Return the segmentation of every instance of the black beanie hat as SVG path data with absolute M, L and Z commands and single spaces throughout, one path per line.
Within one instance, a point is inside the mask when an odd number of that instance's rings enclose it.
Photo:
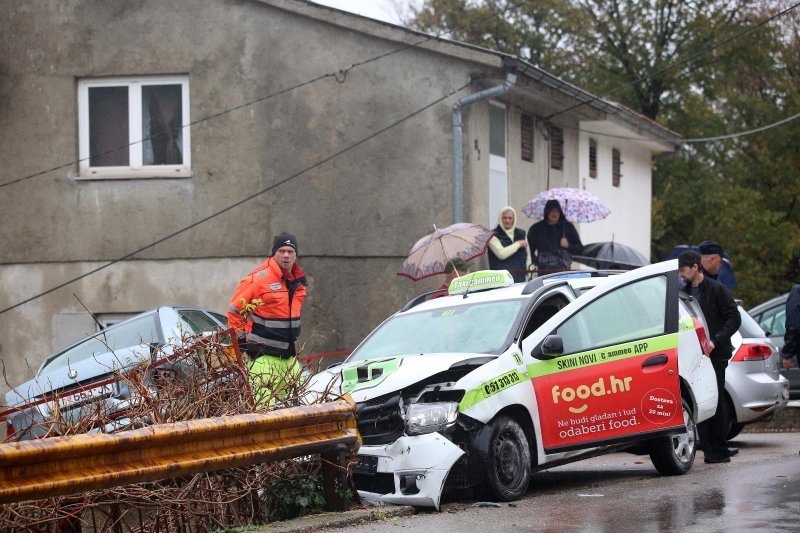
M 298 250 L 297 244 L 297 240 L 295 236 L 291 234 L 283 232 L 275 236 L 273 242 L 271 255 L 274 256 L 278 249 L 284 246 L 291 246 L 295 250 L 296 254 Z

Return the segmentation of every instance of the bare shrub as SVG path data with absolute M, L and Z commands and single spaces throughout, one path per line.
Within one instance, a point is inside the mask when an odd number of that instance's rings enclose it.
M 323 499 L 318 489 L 322 460 L 317 456 L 306 457 L 122 487 L 70 496 L 0 506 L 0 531 L 208 531 L 263 523 L 319 510 Z M 104 402 L 80 406 L 80 416 L 58 409 L 58 398 L 54 395 L 41 404 L 49 407 L 49 419 L 38 423 L 46 436 L 66 436 L 89 432 L 115 432 L 150 425 L 256 412 L 263 412 L 336 398 L 330 393 L 310 396 L 305 391 L 309 375 L 305 372 L 288 372 L 284 375 L 269 376 L 262 382 L 252 380 L 246 362 L 228 332 L 209 335 L 185 336 L 180 344 L 152 347 L 150 362 L 137 364 L 114 376 L 116 387 L 129 389 L 131 399 L 124 410 L 109 413 Z

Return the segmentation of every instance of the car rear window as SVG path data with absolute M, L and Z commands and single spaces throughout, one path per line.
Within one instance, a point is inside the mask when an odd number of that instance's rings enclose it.
M 742 307 L 738 307 L 738 310 L 741 317 L 741 325 L 739 329 L 740 334 L 745 338 L 754 338 L 765 337 L 767 336 L 765 332 L 761 327 Z
M 156 313 L 149 314 L 121 323 L 98 333 L 52 358 L 42 366 L 42 371 L 46 368 L 48 372 L 73 365 L 81 361 L 89 359 L 98 355 L 120 349 L 145 344 L 158 343 L 162 341 L 158 326 Z

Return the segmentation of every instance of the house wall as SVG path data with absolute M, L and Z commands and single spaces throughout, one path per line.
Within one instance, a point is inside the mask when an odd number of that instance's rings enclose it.
M 409 46 L 421 37 L 392 27 L 286 0 L 72 0 L 0 1 L 0 184 L 26 178 L 0 190 L 0 311 L 82 275 L 86 277 L 0 314 L 0 358 L 8 383 L 17 384 L 29 378 L 46 355 L 94 329 L 76 296 L 95 313 L 133 313 L 169 304 L 201 306 L 224 312 L 237 281 L 269 253 L 273 234 L 288 230 L 299 238 L 299 261 L 311 281 L 304 317 L 305 354 L 351 349 L 376 325 L 412 297 L 440 285 L 439 275 L 416 283 L 396 275 L 411 246 L 423 235 L 452 222 L 451 112 L 454 101 L 484 86 L 458 93 L 390 129 L 382 130 L 466 83 L 477 72 L 503 79 L 500 59 L 493 54 L 439 42 L 427 44 L 445 53 Z M 77 81 L 86 77 L 188 74 L 191 94 L 192 176 L 188 178 L 85 180 L 77 178 Z M 518 225 L 526 230 L 533 222 L 520 213 L 525 201 L 547 186 L 547 146 L 537 120 L 533 163 L 520 161 L 519 116 L 522 109 L 541 117 L 547 113 L 518 95 L 507 105 L 509 203 L 519 210 Z M 488 102 L 479 102 L 464 111 L 465 219 L 493 226 L 488 214 Z M 550 186 L 578 186 L 580 153 L 577 130 L 565 128 L 565 170 L 550 172 Z M 623 153 L 625 193 L 640 194 L 649 229 L 649 165 L 629 164 L 627 148 Z M 147 246 L 253 195 L 252 199 L 156 245 Z M 337 74 L 340 69 L 397 49 L 401 51 Z M 634 170 L 642 174 L 647 186 L 626 187 Z M 295 90 L 281 91 L 324 74 L 330 75 Z M 536 101 L 555 98 L 551 89 Z M 577 121 L 564 114 L 564 126 Z
M 651 203 L 652 191 L 651 160 L 652 154 L 650 149 L 635 141 L 615 137 L 596 135 L 592 136 L 597 142 L 597 178 L 589 177 L 589 135 L 581 132 L 579 143 L 579 158 L 581 186 L 601 199 L 610 210 L 609 216 L 602 220 L 580 225 L 581 238 L 584 244 L 595 242 L 612 241 L 630 246 L 642 253 L 646 257 L 650 258 L 651 228 Z M 622 163 L 620 186 L 615 188 L 612 184 L 612 151 L 615 147 L 620 150 Z
M 197 305 L 223 311 L 239 279 L 269 253 L 273 235 L 284 230 L 298 235 L 300 263 L 312 280 L 304 321 L 307 354 L 353 348 L 374 326 L 414 295 L 439 285 L 438 278 L 416 283 L 396 275 L 412 244 L 423 235 L 452 222 L 450 98 L 312 170 L 302 171 L 392 124 L 465 83 L 484 66 L 413 47 L 349 71 L 341 83 L 332 77 L 197 124 L 192 129 L 192 177 L 183 179 L 76 180 L 77 138 L 77 80 L 88 77 L 188 74 L 193 122 L 375 56 L 406 46 L 248 0 L 142 0 L 130 2 L 37 0 L 26 2 L 0 1 L 0 162 L 0 184 L 58 166 L 62 167 L 4 188 L 0 197 L 0 243 L 0 310 L 10 306 L 162 238 L 259 191 L 270 190 L 209 221 L 67 287 L 0 314 L 0 358 L 12 385 L 28 378 L 46 355 L 92 326 L 78 318 L 83 311 L 73 292 L 95 313 L 133 312 L 170 304 Z

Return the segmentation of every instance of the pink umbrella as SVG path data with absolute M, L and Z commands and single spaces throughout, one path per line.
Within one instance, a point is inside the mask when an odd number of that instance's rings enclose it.
M 586 190 L 573 188 L 554 188 L 539 193 L 530 200 L 522 209 L 523 213 L 532 219 L 541 220 L 544 215 L 544 208 L 547 201 L 554 199 L 559 201 L 563 212 L 567 220 L 571 222 L 591 222 L 605 218 L 609 215 L 610 211 L 596 196 Z
M 404 276 L 416 281 L 434 275 L 444 273 L 448 261 L 457 258 L 468 261 L 483 254 L 490 240 L 494 233 L 481 225 L 470 223 L 457 223 L 442 229 L 438 229 L 433 233 L 422 238 L 412 247 L 398 275 Z

